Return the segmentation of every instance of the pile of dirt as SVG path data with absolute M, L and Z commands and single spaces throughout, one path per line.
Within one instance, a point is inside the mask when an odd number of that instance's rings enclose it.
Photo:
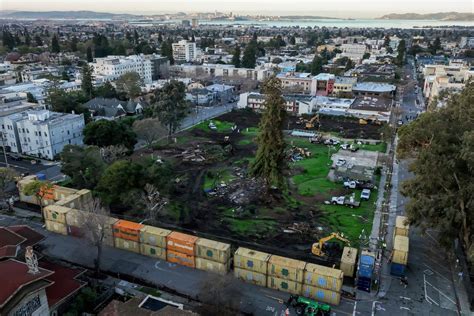
M 249 110 L 235 110 L 222 115 L 218 119 L 222 121 L 232 122 L 236 124 L 239 129 L 243 129 L 249 127 L 257 127 L 260 121 L 261 115 L 252 110 L 248 109 Z

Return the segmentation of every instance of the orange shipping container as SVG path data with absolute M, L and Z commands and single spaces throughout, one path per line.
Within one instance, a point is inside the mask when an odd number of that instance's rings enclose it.
M 167 249 L 173 251 L 178 252 L 192 256 L 194 256 L 195 250 L 195 244 L 198 239 L 198 237 L 190 235 L 177 232 L 171 232 L 167 237 Z
M 140 231 L 144 226 L 144 225 L 137 223 L 129 221 L 123 220 L 118 220 L 113 226 L 113 231 L 114 237 L 138 242 L 140 241 Z
M 171 250 L 167 249 L 167 261 L 170 262 L 193 268 L 195 268 L 195 257 L 191 255 L 185 254 Z

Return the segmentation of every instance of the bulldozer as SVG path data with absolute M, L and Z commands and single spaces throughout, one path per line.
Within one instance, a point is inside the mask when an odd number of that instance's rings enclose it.
M 317 123 L 319 129 L 320 123 L 319 114 L 316 114 L 315 116 L 311 118 L 308 122 L 306 122 L 305 128 L 307 129 L 311 129 L 315 127 L 315 123 Z
M 320 239 L 320 240 L 312 245 L 312 253 L 317 256 L 323 257 L 325 254 L 323 250 L 324 243 L 330 240 L 335 238 L 344 242 L 349 246 L 350 246 L 350 241 L 344 237 L 342 233 L 334 232 L 330 234 L 330 235 Z

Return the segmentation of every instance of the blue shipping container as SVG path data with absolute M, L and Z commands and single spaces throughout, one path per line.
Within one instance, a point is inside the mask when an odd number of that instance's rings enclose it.
M 400 277 L 405 275 L 405 272 L 406 266 L 402 264 L 394 263 L 392 261 L 391 266 L 391 275 L 397 276 Z
M 373 267 L 375 263 L 375 258 L 373 256 L 363 255 L 360 259 L 360 265 L 364 265 L 371 266 Z
M 42 181 L 46 180 L 46 175 L 42 173 L 37 173 L 39 174 L 36 174 L 37 179 Z

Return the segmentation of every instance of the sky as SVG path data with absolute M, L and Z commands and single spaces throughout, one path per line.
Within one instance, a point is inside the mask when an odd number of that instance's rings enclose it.
M 222 12 L 232 12 L 236 14 L 288 15 L 315 15 L 347 18 L 376 17 L 390 13 L 405 13 L 409 12 L 422 13 L 445 12 L 449 11 L 466 12 L 474 12 L 474 0 L 468 0 L 188 0 L 187 0 L 0 0 L 0 10 L 44 11 L 87 10 L 104 12 L 146 14 L 182 12 L 212 12 L 216 10 Z

